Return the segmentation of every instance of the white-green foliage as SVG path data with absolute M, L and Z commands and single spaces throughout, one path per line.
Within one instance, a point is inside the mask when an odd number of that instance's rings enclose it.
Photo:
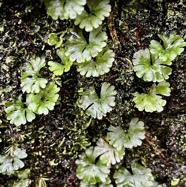
M 49 68 L 49 70 L 53 72 L 54 74 L 54 75 L 58 76 L 63 74 L 64 72 L 68 72 L 70 69 L 73 63 L 74 62 L 70 61 L 69 57 L 65 55 L 65 52 L 63 48 L 59 48 L 61 49 L 57 49 L 56 52 L 60 59 L 61 59 L 61 63 L 57 62 L 51 61 L 48 62 Z
M 37 184 L 36 182 L 35 187 L 47 187 L 46 180 L 48 179 L 41 177 L 37 180 Z
M 147 112 L 152 112 L 156 111 L 159 112 L 163 111 L 163 108 L 166 104 L 166 100 L 163 99 L 162 96 L 170 96 L 170 92 L 171 92 L 170 88 L 170 84 L 169 83 L 164 81 L 165 82 L 161 82 L 157 85 L 153 84 L 149 92 L 150 93 L 135 93 L 135 96 L 133 100 L 135 104 L 139 111 L 145 110 Z
M 13 185 L 10 187 L 29 187 L 30 183 L 31 185 L 31 180 L 29 179 L 19 179 L 21 180 L 14 181 Z
M 10 175 L 12 174 L 19 169 L 23 168 L 24 166 L 24 164 L 22 160 L 20 159 L 23 159 L 27 157 L 27 154 L 25 149 L 21 149 L 17 147 L 16 147 L 12 149 L 9 155 L 0 155 L 0 173 Z
M 105 17 L 108 17 L 111 10 L 111 7 L 108 0 L 97 0 L 93 1 L 89 0 L 85 1 L 69 0 L 44 0 L 46 6 L 47 12 L 54 19 L 69 19 L 67 18 L 75 19 L 75 25 L 79 25 L 80 29 L 72 29 L 67 36 L 63 38 L 64 32 L 55 33 L 51 33 L 47 39 L 47 43 L 52 46 L 55 45 L 55 48 L 60 48 L 58 47 L 64 46 L 64 52 L 63 56 L 66 60 L 62 60 L 63 64 L 53 61 L 49 61 L 48 65 L 50 66 L 49 69 L 56 75 L 61 75 L 65 72 L 69 71 L 72 62 L 77 63 L 78 68 L 77 68 L 81 75 L 88 77 L 92 76 L 97 77 L 106 73 L 108 73 L 111 67 L 114 60 L 114 53 L 112 50 L 108 50 L 104 49 L 106 45 L 107 36 L 100 26 Z M 81 31 L 85 28 L 88 33 Z M 75 9 L 79 6 L 78 11 Z M 63 40 L 65 41 L 63 44 Z
M 109 4 L 109 0 L 97 0 L 91 1 L 93 0 L 87 0 L 87 6 L 89 10 L 87 11 L 84 9 L 82 13 L 76 17 L 75 21 L 75 25 L 80 25 L 78 26 L 82 29 L 84 29 L 88 32 L 92 31 L 92 30 L 97 28 L 101 25 L 104 18 L 109 16 L 111 10 L 111 6 Z
M 152 187 L 153 185 L 154 179 L 151 173 L 151 170 L 147 168 L 146 168 L 141 165 L 137 163 L 133 163 L 131 166 L 132 173 L 128 170 L 125 168 L 121 168 L 114 173 L 114 177 L 117 187 Z
M 59 89 L 55 83 L 50 83 L 46 86 L 47 87 L 39 92 L 40 93 L 34 94 L 28 94 L 26 98 L 26 102 L 28 106 L 28 110 L 29 109 L 37 114 L 42 114 L 47 115 L 49 111 L 49 110 L 53 110 L 56 102 L 59 96 L 58 93 L 60 89 Z
M 47 183 L 46 182 L 47 178 L 41 177 L 40 176 L 35 185 L 35 187 L 47 187 Z
M 23 103 L 20 96 L 18 99 L 12 102 L 6 102 L 5 105 L 6 108 L 5 109 L 7 119 L 11 121 L 10 122 L 11 124 L 15 124 L 16 126 L 20 126 L 22 124 L 26 124 L 27 121 L 30 122 L 35 119 L 36 116 L 35 115 L 32 110 L 28 109 L 25 104 L 24 101 Z
M 71 34 L 67 39 L 67 40 L 65 44 L 65 54 L 66 56 L 70 56 L 70 60 L 74 62 L 74 61 L 78 61 L 76 62 L 80 63 L 87 61 L 90 61 L 92 57 L 96 57 L 97 56 L 99 52 L 101 52 L 106 45 L 107 36 L 105 32 L 101 31 L 101 27 L 98 28 L 89 33 L 88 39 L 85 38 L 81 30 L 78 30 L 78 32 L 73 31 L 72 30 L 70 34 Z
M 101 156 L 98 158 L 101 160 L 107 160 L 107 166 L 110 166 L 111 164 L 115 165 L 115 164 L 120 162 L 123 158 L 125 154 L 125 148 L 123 147 L 119 150 L 114 147 L 105 141 L 105 140 L 101 138 L 97 141 L 97 145 L 95 147 L 95 151 L 97 156 Z
M 120 162 L 123 158 L 125 154 L 125 148 L 132 148 L 141 145 L 141 140 L 145 138 L 144 123 L 137 118 L 132 118 L 129 124 L 129 128 L 127 132 L 121 128 L 117 127 L 116 128 L 112 126 L 108 129 L 107 137 L 105 139 L 101 138 L 97 141 L 97 145 L 93 148 L 93 147 L 88 148 L 84 154 L 80 155 L 79 159 L 76 161 L 77 167 L 76 171 L 78 178 L 82 180 L 79 187 L 114 187 L 111 183 L 110 172 L 110 168 L 114 165 Z M 154 180 L 150 169 L 146 168 L 139 164 L 133 163 L 131 166 L 132 173 L 127 169 L 123 167 L 115 170 L 114 177 L 117 187 L 154 187 L 158 184 Z
M 166 96 L 170 96 L 171 91 L 170 87 L 170 83 L 165 81 L 158 83 L 158 85 L 156 85 L 153 89 L 153 91 L 157 94 L 163 95 Z
M 125 154 L 125 144 L 127 148 L 137 147 L 135 146 L 141 145 L 141 139 L 144 139 L 144 124 L 137 118 L 133 118 L 129 124 L 129 131 L 128 135 L 123 129 L 118 129 L 121 131 L 117 132 L 119 131 L 108 132 L 107 135 L 106 139 L 108 139 L 108 141 L 101 138 L 97 141 L 97 145 L 93 148 L 93 146 L 86 150 L 85 155 L 84 153 L 76 163 L 78 166 L 77 170 L 77 174 L 78 178 L 82 179 L 84 182 L 82 182 L 81 186 L 88 186 L 88 184 L 94 184 L 98 183 L 99 186 L 112 186 L 108 177 L 109 173 L 107 172 L 107 175 L 104 175 L 104 180 L 101 179 L 101 178 L 103 174 L 99 174 L 100 170 L 104 172 L 103 167 L 99 168 L 100 164 L 101 163 L 106 166 L 109 172 L 110 165 L 114 165 L 122 160 Z M 122 143 L 121 147 L 119 146 L 116 147 L 114 143 L 117 138 L 116 137 L 120 138 Z M 122 139 L 120 135 L 121 134 L 123 135 Z
M 154 58 L 156 57 L 152 56 L 148 48 L 143 50 L 140 50 L 135 53 L 134 52 L 133 60 L 134 70 L 136 73 L 137 77 L 142 78 L 143 78 L 144 81 L 148 81 L 159 82 L 163 81 L 169 78 L 169 76 L 172 72 L 172 69 L 167 65 L 170 65 L 170 62 L 164 62 L 162 63 L 159 58 Z
M 167 64 L 167 62 L 171 62 L 170 63 L 179 55 L 184 51 L 184 47 L 186 46 L 186 42 L 178 35 L 177 36 L 175 32 L 170 33 L 170 35 L 158 35 L 161 40 L 162 40 L 163 44 L 162 46 L 158 41 L 154 40 L 151 41 L 150 47 L 150 51 L 154 56 L 158 56 L 159 59 Z
M 7 119 L 11 121 L 9 122 L 18 126 L 22 124 L 26 124 L 27 121 L 30 122 L 36 118 L 35 114 L 48 114 L 49 110 L 53 110 L 56 102 L 59 96 L 57 93 L 59 92 L 59 89 L 55 83 L 48 83 L 48 80 L 45 79 L 41 77 L 39 73 L 40 69 L 46 65 L 45 63 L 45 59 L 44 58 L 36 57 L 38 58 L 33 58 L 30 63 L 28 63 L 26 67 L 26 71 L 22 74 L 21 79 L 21 83 L 22 91 L 27 93 L 26 96 L 26 102 L 22 102 L 22 100 L 21 96 L 16 100 L 12 102 L 6 102 L 5 104 L 5 108 Z M 57 52 L 60 58 L 66 62 L 67 63 L 66 58 L 67 57 L 63 57 L 64 53 L 64 50 L 58 49 Z M 63 71 L 68 71 L 71 65 L 67 64 L 63 66 Z
M 27 187 L 31 184 L 31 180 L 29 178 L 30 170 L 28 169 L 24 169 L 26 170 L 21 170 L 17 172 L 18 178 L 19 179 L 15 180 L 11 186 L 12 187 Z
M 79 71 L 81 75 L 88 77 L 93 76 L 93 77 L 97 77 L 104 74 L 109 72 L 111 67 L 112 67 L 112 62 L 113 64 L 115 54 L 114 53 L 112 50 L 107 50 L 105 49 L 101 51 L 95 59 L 91 59 L 90 61 L 86 61 L 82 63 L 78 63 L 78 67 L 77 71 Z
M 78 106 L 85 110 L 87 114 L 92 116 L 93 118 L 102 119 L 103 116 L 106 116 L 107 113 L 110 112 L 115 105 L 115 96 L 117 92 L 115 90 L 114 86 L 112 86 L 108 83 L 104 82 L 101 87 L 100 98 L 97 94 L 94 88 L 95 87 L 90 87 L 88 91 L 81 93 L 81 95 L 79 99 L 78 100 Z
M 21 78 L 21 83 L 22 91 L 28 93 L 38 93 L 41 89 L 45 88 L 48 81 L 44 78 L 42 78 L 39 72 L 41 68 L 42 68 L 46 65 L 44 57 L 40 58 L 41 57 L 31 58 L 30 64 L 29 62 L 27 65 L 24 73 L 22 73 Z
M 178 35 L 177 36 L 175 32 L 172 32 L 169 36 L 167 35 L 158 35 L 161 40 L 163 41 L 163 45 L 162 45 L 157 41 L 152 39 L 149 49 L 140 50 L 135 53 L 134 52 L 133 60 L 134 70 L 139 78 L 143 78 L 144 81 L 147 81 L 160 82 L 168 79 L 170 74 L 172 73 L 172 69 L 169 67 L 172 63 L 173 60 L 184 51 L 184 47 L 186 46 L 186 42 Z
M 130 148 L 134 147 L 139 146 L 142 144 L 142 140 L 145 138 L 144 123 L 137 118 L 133 118 L 128 125 L 129 127 L 127 131 L 127 132 L 120 127 L 118 126 L 119 127 L 110 126 L 108 129 L 107 137 L 109 141 L 110 145 L 112 145 L 118 150 L 122 150 L 124 146 L 126 148 Z
M 61 34 L 59 38 L 57 33 L 50 33 L 47 40 L 47 43 L 51 46 L 55 45 L 55 48 L 59 48 L 62 44 L 63 40 L 62 36 L 63 36 L 63 33 L 62 35 Z
M 139 50 L 134 54 L 133 59 L 134 70 L 139 78 L 143 78 L 144 81 L 148 81 L 159 82 L 159 85 L 153 84 L 148 93 L 135 93 L 135 96 L 133 100 L 135 104 L 139 111 L 145 110 L 147 112 L 153 112 L 155 111 L 159 112 L 163 111 L 163 108 L 166 104 L 166 100 L 163 99 L 162 96 L 170 96 L 170 84 L 164 81 L 169 78 L 169 76 L 172 72 L 172 68 L 168 66 L 172 65 L 172 61 L 176 59 L 176 57 L 182 53 L 186 44 L 182 38 L 174 32 L 169 35 L 158 35 L 161 40 L 162 40 L 162 44 L 157 41 L 153 40 L 151 42 L 149 49 Z
M 54 20 L 57 20 L 58 18 L 62 20 L 65 19 L 75 19 L 77 15 L 80 15 L 84 9 L 84 7 L 82 7 L 86 4 L 86 0 L 44 0 L 47 12 L 47 14 L 51 16 Z
M 89 184 L 95 184 L 98 182 L 106 182 L 107 177 L 110 172 L 110 168 L 106 165 L 107 161 L 107 159 L 103 160 L 104 159 L 96 161 L 97 156 L 96 154 L 93 147 L 89 147 L 85 152 L 85 154 L 79 156 L 81 157 L 77 160 L 76 161 L 77 166 L 78 164 L 77 170 L 77 174 L 78 178 L 83 180 L 84 181 Z

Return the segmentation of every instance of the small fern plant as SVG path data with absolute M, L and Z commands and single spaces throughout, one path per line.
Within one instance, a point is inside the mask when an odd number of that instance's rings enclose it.
M 77 176 L 81 181 L 80 183 L 80 187 L 113 187 L 114 182 L 117 187 L 121 187 L 125 186 L 132 187 L 154 187 L 158 186 L 160 187 L 164 187 L 164 185 L 157 185 L 152 174 L 150 169 L 147 168 L 136 162 L 133 162 L 130 167 L 132 169 L 125 168 L 120 166 L 119 163 L 122 161 L 125 154 L 125 149 L 139 146 L 142 144 L 142 140 L 145 138 L 145 134 L 144 123 L 137 118 L 133 118 L 128 124 L 128 129 L 126 132 L 123 128 L 119 127 L 109 126 L 107 135 L 105 138 L 101 138 L 97 141 L 97 145 L 94 147 L 90 147 L 86 149 L 85 153 L 79 156 L 79 159 L 76 160 L 77 168 L 76 172 Z M 111 168 L 114 173 L 113 176 L 111 173 Z
M 90 184 L 99 184 L 99 186 L 104 185 L 102 186 L 106 185 L 110 186 L 110 178 L 109 180 L 110 170 L 111 166 L 116 164 L 120 162 L 123 158 L 125 154 L 125 148 L 137 146 L 141 145 L 141 140 L 143 140 L 145 136 L 144 125 L 142 121 L 141 120 L 140 122 L 138 118 L 133 118 L 128 125 L 129 125 L 129 128 L 127 133 L 120 127 L 112 127 L 114 126 L 109 127 L 107 135 L 104 139 L 102 138 L 101 138 L 97 141 L 97 145 L 94 147 L 89 147 L 85 152 L 85 154 L 81 155 L 79 159 L 76 162 L 77 166 L 78 164 L 77 171 L 77 177 L 83 181 L 82 186 L 84 185 L 85 187 L 85 183 Z
M 139 93 L 137 92 L 134 94 L 135 96 L 133 100 L 135 104 L 139 111 L 143 111 L 144 110 L 147 112 L 152 112 L 156 111 L 159 112 L 163 111 L 163 108 L 166 104 L 166 100 L 161 97 L 164 96 L 170 96 L 171 89 L 170 88 L 170 84 L 167 82 L 163 81 L 158 84 L 159 85 L 153 84 L 149 91 L 149 93 Z
M 36 114 L 44 114 L 44 115 L 48 114 L 49 110 L 53 110 L 56 102 L 57 102 L 59 96 L 58 93 L 60 89 L 57 86 L 54 82 L 48 82 L 48 80 L 44 78 L 42 78 L 39 72 L 41 68 L 42 68 L 46 65 L 45 60 L 44 58 L 36 57 L 37 58 L 32 58 L 32 60 L 26 65 L 27 71 L 23 72 L 21 78 L 21 85 L 23 93 L 26 93 L 26 100 L 24 103 L 21 95 L 13 101 L 11 102 L 6 102 L 5 105 L 5 110 L 7 118 L 10 122 L 12 124 L 16 124 L 14 125 L 19 126 L 22 124 L 26 124 L 27 121 L 30 122 L 34 120 L 36 116 Z
M 46 6 L 47 14 L 51 16 L 54 20 L 57 20 L 58 18 L 62 20 L 67 19 L 74 19 L 83 12 L 84 8 L 85 3 L 86 5 L 86 0 L 80 0 L 82 1 L 76 0 L 44 0 L 45 6 Z
M 163 108 L 166 104 L 166 100 L 163 99 L 162 96 L 170 96 L 170 84 L 166 81 L 172 73 L 172 69 L 170 66 L 172 65 L 172 61 L 184 51 L 184 47 L 186 46 L 186 42 L 178 35 L 174 31 L 168 35 L 158 35 L 161 40 L 162 40 L 162 44 L 156 40 L 152 40 L 150 44 L 149 49 L 140 50 L 134 53 L 133 60 L 134 70 L 136 73 L 137 77 L 141 78 L 145 81 L 154 82 L 148 93 L 137 93 L 133 94 L 135 95 L 133 100 L 135 104 L 139 111 L 145 110 L 147 112 L 152 112 L 156 111 L 159 112 L 163 111 Z M 158 81 L 158 85 L 154 84 Z
M 88 91 L 82 91 L 78 93 L 80 93 L 80 97 L 77 102 L 78 106 L 84 110 L 85 110 L 87 115 L 89 115 L 94 118 L 101 119 L 109 112 L 110 112 L 115 105 L 115 95 L 118 93 L 115 91 L 115 87 L 110 85 L 110 83 L 108 83 L 104 82 L 101 87 L 100 96 L 100 98 L 97 94 L 94 88 L 95 87 L 90 87 Z
M 109 3 L 109 0 L 97 0 L 91 1 L 93 0 L 87 0 L 87 1 L 86 7 L 80 15 L 77 15 L 77 16 L 74 23 L 76 24 L 74 25 L 80 25 L 78 26 L 82 29 L 85 29 L 86 32 L 89 32 L 93 30 L 93 29 L 97 29 L 102 23 L 105 17 L 108 17 L 110 13 L 111 9 L 111 7 Z
M 12 187 L 29 187 L 30 183 L 31 185 L 31 180 L 29 179 L 30 169 L 23 169 L 25 170 L 21 170 L 17 171 L 17 175 L 18 179 L 13 181 L 14 182 L 9 185 Z
M 97 77 L 105 74 L 109 72 L 112 66 L 114 61 L 115 53 L 110 49 L 106 45 L 106 41 L 107 37 L 105 32 L 101 31 L 101 27 L 96 30 L 92 31 L 89 35 L 88 41 L 81 30 L 76 31 L 72 30 L 66 37 L 63 44 L 58 41 L 57 35 L 50 35 L 47 41 L 48 45 L 55 45 L 57 49 L 56 52 L 61 61 L 62 62 L 52 61 L 48 61 L 49 68 L 54 74 L 56 76 L 60 76 L 65 72 L 69 71 L 72 65 L 77 65 L 77 70 L 82 76 L 91 77 Z
M 64 48 L 60 48 L 56 50 L 56 52 L 58 56 L 59 57 L 61 62 L 50 61 L 48 62 L 49 68 L 50 71 L 54 73 L 53 74 L 56 76 L 59 76 L 63 74 L 64 72 L 68 72 L 73 64 L 73 63 L 69 58 L 69 57 L 65 55 L 65 53 Z
M 74 24 L 79 26 L 79 30 L 76 26 L 74 30 L 74 27 L 66 36 L 63 32 L 55 33 L 51 33 L 47 39 L 47 43 L 51 46 L 55 46 L 55 48 L 64 48 L 59 50 L 64 52 L 62 53 L 57 50 L 57 55 L 61 58 L 62 64 L 55 61 L 49 61 L 48 65 L 50 66 L 49 68 L 54 74 L 56 76 L 62 75 L 64 71 L 65 72 L 69 71 L 72 64 L 77 65 L 77 71 L 82 75 L 88 77 L 97 77 L 109 72 L 114 60 L 115 55 L 113 51 L 107 47 L 107 35 L 102 29 L 101 25 L 104 19 L 109 16 L 111 9 L 111 5 L 109 4 L 109 0 L 94 0 L 96 1 L 86 0 L 81 1 L 75 0 L 44 0 L 47 12 L 54 20 L 61 19 L 74 19 Z M 60 53 L 63 55 L 58 55 Z
M 14 172 L 24 167 L 24 162 L 21 160 L 27 157 L 27 154 L 25 149 L 22 149 L 16 146 L 12 146 L 7 150 L 5 155 L 0 155 L 0 173 L 7 175 L 11 175 L 15 173 Z
M 177 36 L 175 32 L 172 32 L 169 36 L 167 35 L 158 35 L 161 40 L 162 40 L 163 44 L 161 44 L 157 41 L 152 39 L 149 49 L 148 48 L 140 50 L 134 53 L 133 60 L 134 70 L 136 73 L 137 77 L 141 78 L 145 81 L 160 82 L 167 80 L 172 72 L 172 68 L 169 66 L 172 65 L 172 61 L 184 51 L 184 47 L 186 46 L 186 42 L 178 35 Z
M 93 58 L 97 56 L 99 52 L 101 52 L 106 45 L 107 36 L 105 32 L 102 31 L 101 27 L 100 27 L 96 29 L 89 33 L 88 32 L 88 37 L 86 38 L 83 33 L 82 30 L 78 29 L 77 31 L 73 30 L 72 29 L 69 36 L 68 34 L 68 36 L 65 43 L 65 55 L 70 57 L 70 60 L 74 62 L 75 61 L 79 63 L 82 63 L 86 61 L 90 61 Z
M 39 73 L 41 69 L 42 68 L 46 65 L 44 57 L 37 57 L 35 58 L 33 57 L 30 62 L 29 64 L 28 62 L 25 68 L 26 70 L 21 76 L 21 87 L 24 94 L 24 92 L 29 93 L 39 93 L 40 90 L 46 87 L 46 85 L 48 81 L 47 79 L 41 77 L 40 73 Z
M 30 122 L 34 120 L 35 118 L 36 117 L 34 112 L 27 107 L 25 102 L 22 101 L 22 97 L 20 96 L 15 100 L 11 102 L 6 102 L 5 105 L 5 110 L 7 119 L 11 121 L 10 122 L 11 124 L 15 124 L 16 126 L 20 126 L 22 124 L 26 124 L 27 121 Z
M 61 19 L 61 20 L 66 19 L 75 19 L 75 25 L 79 25 L 80 29 L 85 29 L 87 33 L 88 32 L 92 31 L 93 29 L 97 29 L 102 23 L 105 17 L 108 17 L 110 13 L 111 9 L 111 5 L 109 4 L 109 0 L 93 0 L 95 1 L 87 0 L 80 0 L 82 1 L 76 0 L 44 0 L 47 12 L 47 14 L 51 16 L 54 20 Z
M 109 49 L 104 48 L 95 58 L 90 60 L 91 61 L 86 61 L 82 63 L 78 63 L 77 66 L 78 66 L 77 71 L 80 72 L 81 75 L 88 77 L 92 76 L 93 77 L 97 77 L 109 72 L 112 65 L 114 61 L 114 57 L 115 55 L 113 51 Z
M 52 82 L 48 84 L 45 89 L 41 90 L 38 94 L 31 93 L 33 94 L 28 94 L 26 98 L 26 102 L 29 110 L 30 110 L 37 114 L 42 114 L 47 115 L 49 112 L 49 110 L 53 110 L 56 102 L 59 96 L 58 91 L 59 93 L 59 89 L 60 90 L 55 83 Z

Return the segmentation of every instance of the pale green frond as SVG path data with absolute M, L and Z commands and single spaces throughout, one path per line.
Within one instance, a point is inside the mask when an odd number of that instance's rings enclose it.
M 114 146 L 116 149 L 120 151 L 121 150 L 124 148 L 131 148 L 139 146 L 142 144 L 142 141 L 145 137 L 144 123 L 137 118 L 132 118 L 132 119 L 128 125 L 129 125 L 127 132 L 123 129 L 121 127 L 117 127 L 111 126 L 108 128 L 107 139 L 109 140 L 109 144 Z
M 5 110 L 7 119 L 11 121 L 10 122 L 11 124 L 15 124 L 16 126 L 20 126 L 22 124 L 26 124 L 27 121 L 30 122 L 34 120 L 36 116 L 35 115 L 32 111 L 27 108 L 26 107 L 22 101 L 19 97 L 17 101 L 9 102 L 5 103 L 5 108 L 6 106 Z
M 84 9 L 84 5 L 86 4 L 86 0 L 44 0 L 45 6 L 46 6 L 47 14 L 51 16 L 54 20 L 57 20 L 58 18 L 62 20 L 65 19 L 74 19 L 78 16 L 76 15 L 80 15 Z
M 86 110 L 86 113 L 94 118 L 102 119 L 103 116 L 106 116 L 107 113 L 110 112 L 115 105 L 115 98 L 116 92 L 114 86 L 112 86 L 108 83 L 104 82 L 102 85 L 101 89 L 100 98 L 99 97 L 95 91 L 94 87 L 92 87 L 86 92 L 82 94 L 78 100 L 78 105 L 84 110 Z
M 117 163 L 119 163 L 123 158 L 125 154 L 125 150 L 123 146 L 121 149 L 122 150 L 119 150 L 114 147 L 105 141 L 104 139 L 100 138 L 97 142 L 97 146 L 96 144 L 95 149 L 96 155 L 100 156 L 99 159 L 103 159 L 105 160 L 106 158 L 107 162 L 107 166 L 114 165 Z
M 85 39 L 85 37 L 82 32 L 82 31 L 79 30 L 77 33 L 73 31 L 71 31 L 70 35 L 67 39 L 66 43 L 65 44 L 66 49 L 65 50 L 65 55 L 70 57 L 70 60 L 74 62 L 75 61 L 77 61 L 79 63 L 86 62 L 84 61 L 89 61 L 93 58 L 97 56 L 99 52 L 101 52 L 106 45 L 107 36 L 105 32 L 101 31 L 101 27 L 98 28 L 89 33 L 89 35 L 87 39 Z
M 87 0 L 87 5 L 89 10 L 88 12 L 84 9 L 82 13 L 83 14 L 78 15 L 75 20 L 75 25 L 80 25 L 78 26 L 82 29 L 84 29 L 88 32 L 92 31 L 93 29 L 97 29 L 102 23 L 105 18 L 109 16 L 111 9 L 111 5 L 109 4 L 109 0 L 97 0 L 91 1 L 93 0 Z
M 120 168 L 120 169 L 115 171 L 114 176 L 115 182 L 117 186 L 118 187 L 152 187 L 153 185 L 154 179 L 151 173 L 151 170 L 137 163 L 133 163 L 131 166 L 131 172 L 125 168 Z
M 77 161 L 76 159 L 77 168 L 76 172 L 78 178 L 89 184 L 95 184 L 101 182 L 105 183 L 110 172 L 110 168 L 106 165 L 107 160 L 99 160 L 96 162 L 97 155 L 96 154 L 93 147 L 91 147 L 87 149 L 83 155 L 80 155 L 80 157 Z
M 89 60 L 91 61 L 87 61 L 83 63 L 78 63 L 78 67 L 77 71 L 80 72 L 81 75 L 88 77 L 93 76 L 93 77 L 97 77 L 104 74 L 109 72 L 109 71 L 112 66 L 112 64 L 114 60 L 114 56 L 115 56 L 113 51 L 111 50 L 103 50 L 103 51 L 99 53 L 97 57 L 94 59 Z
M 47 86 L 38 93 L 36 94 L 27 94 L 26 101 L 26 103 L 28 107 L 28 109 L 36 113 L 37 114 L 42 114 L 47 115 L 49 112 L 49 110 L 53 110 L 56 102 L 59 96 L 58 93 L 60 89 L 53 83 L 49 83 Z

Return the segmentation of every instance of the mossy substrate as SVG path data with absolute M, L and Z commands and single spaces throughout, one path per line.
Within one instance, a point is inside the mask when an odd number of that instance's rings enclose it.
M 52 32 L 58 32 L 74 25 L 69 21 L 54 20 L 47 16 L 43 1 L 29 0 L 4 0 L 0 8 L 0 61 L 0 119 L 2 120 L 1 137 L 1 151 L 6 147 L 13 144 L 18 144 L 26 149 L 28 156 L 24 161 L 25 167 L 31 170 L 30 178 L 32 179 L 31 187 L 36 183 L 39 177 L 44 177 L 48 178 L 47 185 L 56 187 L 65 186 L 79 186 L 79 182 L 75 173 L 76 168 L 75 161 L 88 145 L 94 145 L 99 137 L 105 136 L 109 125 L 119 125 L 125 127 L 126 122 L 129 122 L 132 117 L 137 117 L 145 123 L 146 133 L 146 138 L 141 146 L 132 150 L 127 150 L 123 164 L 126 166 L 130 164 L 133 160 L 137 160 L 150 168 L 157 181 L 161 183 L 165 183 L 170 187 L 172 179 L 179 179 L 178 187 L 186 187 L 186 111 L 186 54 L 185 52 L 175 60 L 172 66 L 173 72 L 169 80 L 171 87 L 171 97 L 166 97 L 167 103 L 162 113 L 152 113 L 140 112 L 134 107 L 133 98 L 133 93 L 147 89 L 149 84 L 136 77 L 128 60 L 131 60 L 134 53 L 138 50 L 147 47 L 152 39 L 158 39 L 158 33 L 169 33 L 173 31 L 186 38 L 186 21 L 185 17 L 186 7 L 186 2 L 183 0 L 172 1 L 160 0 L 121 0 L 111 1 L 112 9 L 112 22 L 105 20 L 103 28 L 107 31 L 110 47 L 114 49 L 116 55 L 114 64 L 110 72 L 105 75 L 98 78 L 88 78 L 82 77 L 77 71 L 74 65 L 69 72 L 63 74 L 58 80 L 61 84 L 60 98 L 55 107 L 47 116 L 39 116 L 32 122 L 17 128 L 6 120 L 4 108 L 4 103 L 12 98 L 16 98 L 21 94 L 20 81 L 20 77 L 23 65 L 33 56 L 45 56 L 46 60 L 53 59 L 58 59 L 54 48 L 46 44 L 47 35 Z M 76 103 L 79 87 L 87 88 L 92 85 L 99 88 L 101 83 L 105 81 L 111 83 L 117 89 L 116 104 L 114 110 L 101 120 L 94 119 L 88 127 L 86 125 L 90 118 L 83 111 L 77 107 Z M 10 181 L 14 180 L 14 177 L 0 175 L 0 185 L 7 186 Z M 47 66 L 41 70 L 43 76 L 49 78 L 53 77 Z M 112 31 L 116 31 L 118 39 L 112 37 Z

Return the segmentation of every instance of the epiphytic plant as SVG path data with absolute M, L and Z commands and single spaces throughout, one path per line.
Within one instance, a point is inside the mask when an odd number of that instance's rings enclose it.
M 92 30 L 97 28 L 101 25 L 104 18 L 109 16 L 111 9 L 111 7 L 109 3 L 109 0 L 98 0 L 90 1 L 92 0 L 87 0 L 87 5 L 85 9 L 84 9 L 82 13 L 77 16 L 74 23 L 76 24 L 74 25 L 80 25 L 78 26 L 82 29 L 84 29 L 88 32 L 92 31 Z
M 152 86 L 149 91 L 149 93 L 138 93 L 138 92 L 134 94 L 135 96 L 133 100 L 135 102 L 135 106 L 137 107 L 139 111 L 145 110 L 147 112 L 152 112 L 156 111 L 159 112 L 163 111 L 163 108 L 166 104 L 166 100 L 163 99 L 162 96 L 170 96 L 170 92 L 171 92 L 170 88 L 170 84 L 169 83 L 164 81 L 165 82 L 160 82 L 158 85 L 154 84 Z
M 41 77 L 40 72 L 39 74 L 40 69 L 44 67 L 46 65 L 44 57 L 35 57 L 37 58 L 32 58 L 30 62 L 26 66 L 26 70 L 21 76 L 21 85 L 23 93 L 25 92 L 28 93 L 38 93 L 41 89 L 45 88 L 48 81 L 47 79 Z
M 24 162 L 20 159 L 23 159 L 27 157 L 27 154 L 25 149 L 21 149 L 17 147 L 15 147 L 13 146 L 8 149 L 6 154 L 4 155 L 0 155 L 0 173 L 9 175 L 13 174 L 16 171 L 24 167 Z
M 67 40 L 65 43 L 65 54 L 66 56 L 70 56 L 70 60 L 74 62 L 74 61 L 78 61 L 76 62 L 80 63 L 87 61 L 90 61 L 92 57 L 93 58 L 97 56 L 99 52 L 101 52 L 106 45 L 107 36 L 106 33 L 101 30 L 101 27 L 100 27 L 90 32 L 88 38 L 85 38 L 82 31 L 81 30 L 75 31 L 71 31 L 71 36 L 70 34 L 68 38 L 67 36 Z
M 47 12 L 47 14 L 51 16 L 54 20 L 57 20 L 58 18 L 62 20 L 65 19 L 74 19 L 83 12 L 84 8 L 83 6 L 86 4 L 86 0 L 80 0 L 82 1 L 76 0 L 44 0 Z
M 33 111 L 27 108 L 26 104 L 23 101 L 22 103 L 22 99 L 20 96 L 18 99 L 12 102 L 6 102 L 5 105 L 6 108 L 5 108 L 7 119 L 11 121 L 10 122 L 11 124 L 15 124 L 16 126 L 20 126 L 22 124 L 26 124 L 27 121 L 30 122 L 35 119 L 36 116 L 35 115 Z
M 77 63 L 78 67 L 77 71 L 80 72 L 81 75 L 88 77 L 93 76 L 93 77 L 97 77 L 104 74 L 109 72 L 114 60 L 114 56 L 115 56 L 114 52 L 111 50 L 103 49 L 98 55 L 95 59 L 91 59 L 90 61 L 86 61 L 82 63 Z
M 86 113 L 94 118 L 102 119 L 103 116 L 106 116 L 106 113 L 110 112 L 115 105 L 115 98 L 116 92 L 114 86 L 112 86 L 108 83 L 104 82 L 101 87 L 100 98 L 97 94 L 94 88 L 95 87 L 92 87 L 87 91 L 80 93 L 81 95 L 79 99 L 78 100 L 78 106 L 82 108 L 84 110 L 86 110 Z
M 26 98 L 26 102 L 28 106 L 28 109 L 32 111 L 37 114 L 43 114 L 47 115 L 49 111 L 49 110 L 53 110 L 56 102 L 59 96 L 58 93 L 60 89 L 59 89 L 55 83 L 50 83 L 46 86 L 47 87 L 39 92 L 40 93 L 34 94 L 28 94 Z
M 158 35 L 161 40 L 163 41 L 163 45 L 162 45 L 157 41 L 152 39 L 149 49 L 147 48 L 143 50 L 143 49 L 140 50 L 135 53 L 134 52 L 133 60 L 134 70 L 136 73 L 137 77 L 141 78 L 145 81 L 161 82 L 169 78 L 169 76 L 172 72 L 172 68 L 170 67 L 169 67 L 172 63 L 173 60 L 184 51 L 184 46 L 186 46 L 186 42 L 178 35 L 174 32 L 169 35 L 170 36 L 164 35 Z

